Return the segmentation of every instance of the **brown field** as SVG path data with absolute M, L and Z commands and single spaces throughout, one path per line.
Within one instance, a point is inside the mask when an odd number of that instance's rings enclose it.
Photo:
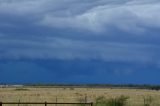
M 62 88 L 46 88 L 24 87 L 23 88 L 9 87 L 7 88 L 0 88 L 0 101 L 5 102 L 46 102 L 44 101 L 51 102 L 82 102 L 87 96 L 87 102 L 95 102 L 95 100 L 97 97 L 104 96 L 107 98 L 114 98 L 123 95 L 128 96 L 129 98 L 127 102 L 128 105 L 126 106 L 143 106 L 144 100 L 144 98 L 151 97 L 153 98 L 152 106 L 160 106 L 160 91 L 147 90 L 141 89 L 127 89 L 103 88 L 72 88 L 68 87 Z

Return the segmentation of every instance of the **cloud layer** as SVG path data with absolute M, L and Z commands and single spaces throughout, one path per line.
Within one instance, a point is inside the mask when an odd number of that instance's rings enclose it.
M 0 47 L 0 59 L 68 59 L 78 59 L 89 60 L 93 59 L 107 61 L 119 61 L 142 62 L 144 63 L 149 62 L 160 62 L 159 51 L 160 53 L 159 43 L 158 39 L 160 39 L 159 35 L 160 21 L 160 17 L 159 13 L 160 9 L 160 2 L 157 0 L 120 0 L 122 1 L 114 0 L 72 0 L 1 0 L 0 3 Z
M 16 18 L 20 18 L 22 19 L 18 21 L 27 21 L 31 22 L 28 24 L 47 26 L 53 28 L 69 28 L 87 30 L 95 32 L 107 31 L 111 27 L 113 27 L 123 31 L 128 31 L 132 33 L 138 33 L 143 32 L 149 28 L 147 27 L 155 28 L 159 28 L 160 26 L 160 22 L 159 18 L 160 16 L 158 13 L 160 9 L 159 4 L 160 6 L 160 2 L 157 0 L 143 0 L 139 1 L 135 0 L 124 0 L 120 1 L 102 0 L 95 0 L 92 2 L 89 0 L 85 1 L 81 0 L 73 1 L 75 0 L 68 0 L 70 1 L 62 0 L 61 1 L 55 0 L 21 0 L 8 0 L 10 1 L 5 0 L 1 0 L 0 3 L 0 13 L 2 17 L 9 16 L 10 21 L 7 24 L 7 22 L 3 20 L 5 25 L 9 24 L 11 25 L 17 23 L 10 23 L 17 20 L 16 19 Z

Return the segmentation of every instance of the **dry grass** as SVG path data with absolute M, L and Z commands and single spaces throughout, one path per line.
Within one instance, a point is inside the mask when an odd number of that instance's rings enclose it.
M 13 88 L 0 88 L 0 101 L 5 102 L 19 102 L 19 100 L 22 102 L 46 102 L 44 101 L 51 102 L 56 102 L 56 98 L 57 98 L 57 102 L 79 102 L 79 100 L 81 100 L 85 99 L 85 95 L 87 95 L 87 102 L 95 102 L 95 99 L 100 96 L 104 96 L 107 98 L 113 98 L 117 97 L 121 95 L 129 96 L 128 103 L 129 106 L 142 106 L 144 102 L 144 97 L 148 97 L 148 96 L 153 98 L 153 102 L 152 104 L 153 106 L 157 106 L 160 105 L 160 91 L 156 91 L 139 89 L 119 89 L 101 88 L 73 88 L 75 89 L 67 88 L 25 88 L 21 89 Z

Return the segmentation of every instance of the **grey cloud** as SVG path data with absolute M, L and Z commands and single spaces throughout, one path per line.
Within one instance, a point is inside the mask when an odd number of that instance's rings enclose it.
M 107 29 L 111 26 L 113 26 L 121 30 L 129 32 L 143 33 L 146 29 L 146 27 L 152 26 L 153 27 L 159 28 L 160 22 L 158 12 L 159 14 L 160 6 L 159 8 L 160 2 L 157 0 L 143 0 L 139 1 L 135 0 L 124 0 L 120 1 L 116 0 L 115 1 L 111 0 L 95 0 L 91 2 L 90 0 L 84 1 L 86 0 L 59 0 L 24 0 L 14 0 L 4 1 L 4 0 L 0 2 L 0 14 L 11 15 L 16 15 L 28 19 L 36 19 L 31 23 L 38 25 L 46 26 L 56 28 L 72 28 L 92 31 L 95 32 L 100 32 L 107 31 Z
M 44 18 L 40 23 L 40 24 L 52 27 L 61 27 L 63 28 L 68 27 L 81 29 L 85 29 L 95 32 L 99 31 L 98 32 L 104 31 L 108 29 L 108 27 L 113 26 L 121 30 L 133 33 L 133 32 L 140 33 L 140 34 L 144 32 L 148 29 L 146 28 L 150 26 L 154 27 L 159 28 L 159 21 L 160 23 L 158 12 L 160 9 L 159 5 L 160 3 L 158 1 L 150 3 L 149 1 L 147 2 L 144 1 L 144 5 L 143 2 L 133 2 L 133 0 L 131 2 L 129 1 L 122 4 L 116 5 L 118 4 L 110 4 L 106 3 L 105 5 L 98 5 L 92 8 L 81 14 L 75 15 L 77 16 L 61 17 L 55 17 L 55 16 L 51 14 L 47 14 Z M 156 19 L 154 18 L 157 17 Z
M 112 43 L 106 42 L 89 41 L 87 42 L 83 41 L 66 39 L 58 38 L 50 38 L 43 40 L 39 41 L 33 40 L 34 41 L 12 39 L 9 40 L 5 39 L 6 40 L 2 39 L 0 41 L 0 45 L 3 47 L 0 49 L 1 53 L 0 55 L 1 59 L 5 58 L 16 59 L 24 58 L 33 59 L 85 59 L 98 59 L 106 61 L 120 61 L 137 62 L 141 62 L 146 63 L 152 61 L 159 61 L 159 59 L 154 57 L 154 55 L 158 55 L 160 51 L 156 52 L 153 52 L 160 48 L 159 47 L 155 45 L 132 44 L 119 43 L 115 43 L 111 42 Z

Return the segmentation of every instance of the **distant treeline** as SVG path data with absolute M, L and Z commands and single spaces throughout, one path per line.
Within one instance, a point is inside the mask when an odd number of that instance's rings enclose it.
M 24 86 L 29 87 L 53 87 L 68 88 L 112 88 L 110 89 L 115 88 L 119 88 L 134 89 L 143 89 L 156 90 L 160 90 L 160 85 L 155 85 L 139 84 L 58 84 L 54 83 L 56 84 L 50 83 L 35 83 L 19 84 L 14 85 L 16 84 L 8 84 L 0 83 L 0 86 L 7 87 L 11 86 L 20 87 Z
M 48 83 L 50 84 L 42 83 L 35 83 L 33 84 L 22 84 L 25 86 L 32 86 L 47 87 L 69 87 L 67 88 L 75 87 L 82 88 L 80 87 L 93 88 L 124 88 L 131 89 L 129 88 L 134 89 L 132 88 L 137 89 L 145 89 L 156 90 L 160 90 L 160 85 L 152 85 L 142 84 L 144 85 L 138 84 L 52 84 Z

